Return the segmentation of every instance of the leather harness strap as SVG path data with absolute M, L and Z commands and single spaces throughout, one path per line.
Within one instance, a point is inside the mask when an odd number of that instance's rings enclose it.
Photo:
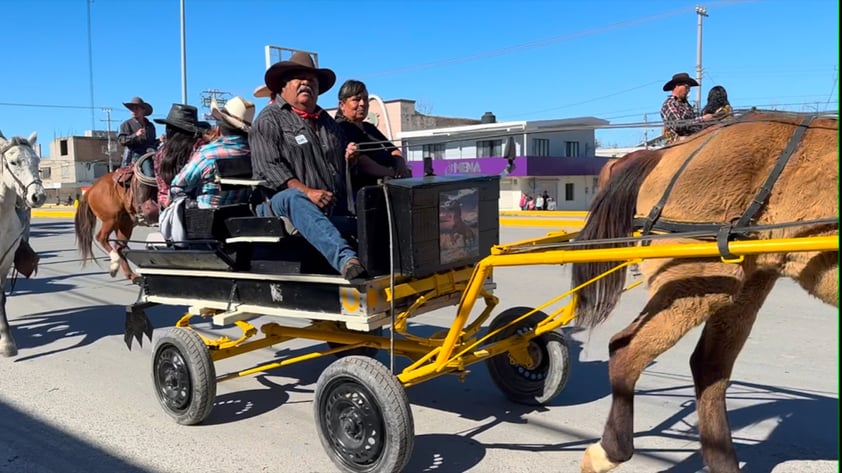
M 749 229 L 754 224 L 756 215 L 765 206 L 774 185 L 793 154 L 800 144 L 807 129 L 816 116 L 811 115 L 804 118 L 801 123 L 796 125 L 796 130 L 785 148 L 778 157 L 773 168 L 749 206 L 741 216 L 733 222 L 725 223 L 701 222 L 697 223 L 685 222 L 677 222 L 664 219 L 660 219 L 660 215 L 673 188 L 679 176 L 698 153 L 715 135 L 719 130 L 711 134 L 705 142 L 688 156 L 674 175 L 657 204 L 651 209 L 647 217 L 635 219 L 634 224 L 635 228 L 641 228 L 642 235 L 648 235 L 652 230 L 668 233 L 678 233 L 696 231 L 705 231 L 715 235 L 721 258 L 732 259 L 737 258 L 728 251 L 728 244 L 734 237 L 749 238 Z M 646 241 L 643 245 L 648 245 L 651 241 Z
M 802 138 L 815 116 L 808 116 L 798 125 L 786 148 L 782 152 L 776 162 L 774 167 L 747 210 L 743 214 L 737 222 L 737 227 L 743 227 L 752 223 L 756 215 L 765 204 L 771 193 L 772 188 L 776 182 L 790 158 L 801 142 Z
M 708 142 L 722 129 L 719 129 L 711 133 L 705 141 L 688 156 L 672 177 L 660 199 L 650 211 L 647 217 L 643 220 L 641 234 L 648 235 L 654 227 L 659 218 L 662 211 L 675 184 L 682 173 L 691 161 Z

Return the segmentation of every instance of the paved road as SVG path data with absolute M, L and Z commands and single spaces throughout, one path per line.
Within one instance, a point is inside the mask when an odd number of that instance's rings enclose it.
M 124 306 L 136 297 L 136 289 L 125 281 L 108 278 L 104 268 L 79 266 L 70 219 L 35 219 L 34 245 L 44 257 L 37 279 L 19 281 L 7 307 L 20 348 L 17 358 L 0 360 L 0 472 L 28 473 L 79 472 L 335 472 L 319 444 L 311 404 L 316 377 L 330 360 L 318 360 L 220 384 L 216 406 L 203 426 L 177 426 L 161 409 L 152 393 L 150 343 L 128 352 L 122 340 Z M 609 405 L 607 377 L 607 341 L 643 304 L 646 292 L 639 288 L 625 295 L 614 318 L 591 333 L 570 331 L 575 362 L 568 388 L 546 408 L 532 409 L 506 402 L 490 381 L 484 367 L 477 365 L 463 383 L 449 375 L 409 389 L 417 436 L 409 472 L 576 472 L 582 449 L 600 435 Z M 768 300 L 736 368 L 729 396 L 730 417 L 745 472 L 838 472 L 837 310 L 818 303 L 787 280 L 780 282 Z M 698 335 L 696 331 L 646 370 L 640 381 L 636 407 L 637 456 L 619 471 L 687 473 L 701 471 L 687 358 Z M 568 272 L 563 266 L 501 269 L 495 275 L 502 307 L 540 304 L 568 286 Z M 220 373 L 266 361 L 275 352 L 300 351 L 308 343 L 295 343 L 244 355 L 218 364 Z M 149 313 L 158 328 L 174 323 L 179 308 L 157 308 Z M 540 234 L 548 229 L 503 228 L 503 242 Z M 447 326 L 451 313 L 443 310 L 416 320 L 432 326 Z

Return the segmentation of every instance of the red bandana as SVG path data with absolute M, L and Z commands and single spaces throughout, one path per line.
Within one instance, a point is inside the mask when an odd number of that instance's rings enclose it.
M 309 119 L 316 120 L 319 118 L 321 110 L 312 113 L 297 109 L 298 108 L 291 107 L 294 112 L 299 116 L 304 119 Z

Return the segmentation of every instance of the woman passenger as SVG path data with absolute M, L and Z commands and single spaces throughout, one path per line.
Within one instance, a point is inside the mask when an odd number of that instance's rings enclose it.
M 724 87 L 718 85 L 711 88 L 708 95 L 708 101 L 702 112 L 704 115 L 708 114 L 713 115 L 713 120 L 719 120 L 733 116 L 733 110 L 728 100 L 727 93 Z
M 358 190 L 365 186 L 376 185 L 379 179 L 411 177 L 411 173 L 407 167 L 401 152 L 372 124 L 364 120 L 368 117 L 369 107 L 369 95 L 364 83 L 356 80 L 348 80 L 340 87 L 338 95 L 339 103 L 335 118 L 348 141 L 357 143 L 361 150 L 354 173 L 351 178 L 352 187 L 355 197 Z

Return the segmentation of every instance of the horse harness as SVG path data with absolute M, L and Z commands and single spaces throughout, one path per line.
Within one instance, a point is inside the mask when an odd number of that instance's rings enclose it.
M 679 177 L 699 151 L 712 140 L 721 129 L 737 123 L 745 123 L 745 121 L 736 121 L 726 124 L 711 133 L 704 142 L 688 156 L 672 177 L 659 201 L 655 204 L 646 217 L 634 218 L 634 229 L 640 229 L 642 237 L 649 235 L 654 231 L 669 233 L 697 232 L 715 236 L 720 255 L 725 260 L 734 260 L 738 258 L 728 251 L 728 242 L 735 238 L 749 239 L 751 231 L 760 228 L 754 225 L 756 216 L 766 203 L 773 187 L 794 152 L 797 148 L 810 124 L 817 115 L 809 115 L 796 125 L 796 129 L 787 145 L 778 157 L 773 168 L 751 203 L 741 216 L 725 223 L 706 223 L 678 222 L 660 218 L 661 213 Z M 836 222 L 836 219 L 822 219 L 811 223 L 827 223 Z M 642 244 L 651 245 L 651 240 L 647 239 Z
M 31 185 L 42 185 L 42 182 L 40 178 L 40 173 L 36 173 L 33 180 L 28 184 L 24 184 L 15 174 L 10 167 L 6 159 L 5 154 L 7 152 L 11 149 L 18 146 L 26 146 L 31 148 L 30 144 L 26 140 L 19 137 L 13 137 L 2 147 L 0 147 L 0 159 L 2 159 L 4 169 L 8 171 L 12 178 L 23 190 L 25 195 Z

